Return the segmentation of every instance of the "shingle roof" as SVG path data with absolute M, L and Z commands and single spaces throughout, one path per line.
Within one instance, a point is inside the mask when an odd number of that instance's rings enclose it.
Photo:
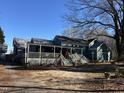
M 26 40 L 18 38 L 14 38 L 13 41 L 13 45 L 19 48 L 24 48 L 25 47 L 27 42 L 29 41 L 27 40 Z
M 56 35 L 58 36 L 54 37 L 60 40 L 60 41 L 64 41 L 72 43 L 85 43 L 83 42 L 87 43 L 87 41 L 82 39 L 75 38 L 71 38 L 63 36 Z
M 94 48 L 94 49 L 98 47 L 103 43 L 100 42 L 98 42 L 96 43 L 89 48 Z
M 93 45 L 88 48 L 91 49 L 97 49 L 97 47 L 98 47 L 102 44 L 104 43 L 97 40 L 96 39 Z M 93 42 L 93 41 L 92 40 L 92 42 Z
M 36 38 L 32 38 L 31 41 L 31 43 L 44 44 L 53 45 L 53 41 L 51 40 L 42 39 Z

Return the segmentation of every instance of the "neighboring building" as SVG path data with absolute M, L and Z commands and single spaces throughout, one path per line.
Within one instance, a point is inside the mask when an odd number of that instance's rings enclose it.
M 5 44 L 0 44 L 0 59 L 3 59 L 4 56 L 7 51 L 7 45 Z
M 0 53 L 3 54 L 1 53 L 6 53 L 7 51 L 7 45 L 5 44 L 0 44 Z
M 89 43 L 89 58 L 93 61 L 97 61 L 101 62 L 106 61 L 110 61 L 111 57 L 111 51 L 109 47 L 107 47 L 107 45 L 105 43 L 101 42 L 96 39 L 95 39 Z

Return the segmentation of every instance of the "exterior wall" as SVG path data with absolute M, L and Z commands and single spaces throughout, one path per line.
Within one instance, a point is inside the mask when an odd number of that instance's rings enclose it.
M 94 60 L 102 62 L 105 61 L 109 61 L 111 58 L 111 52 L 109 48 L 108 49 L 107 45 L 101 42 L 96 39 L 95 39 L 89 43 L 89 49 L 88 53 L 89 51 L 89 56 L 88 56 L 90 60 Z
M 61 42 L 62 41 L 58 40 L 58 38 L 55 38 L 54 40 L 54 44 L 60 46 L 61 46 Z
M 83 55 L 88 58 L 89 54 L 88 46 L 84 46 L 83 49 Z
M 97 60 L 99 60 L 101 62 L 106 61 L 110 61 L 111 57 L 109 48 L 104 44 L 103 44 L 97 48 Z
M 0 62 L 1 60 L 5 61 L 5 54 L 7 51 L 7 45 L 5 44 L 0 44 Z
M 88 58 L 92 61 L 96 61 L 97 59 L 97 53 L 96 49 L 92 49 L 94 50 L 89 50 L 88 53 Z
M 82 55 L 86 56 L 87 58 L 88 54 L 87 52 L 88 50 L 88 44 L 84 44 L 86 43 L 85 41 L 83 45 L 83 43 L 78 43 L 80 42 L 77 43 L 72 41 L 68 41 L 67 39 L 67 41 L 63 40 L 61 40 L 55 37 L 54 42 L 55 45 L 63 46 L 68 47 L 81 48 L 82 48 Z
M 25 47 L 21 47 L 17 46 L 14 44 L 13 45 L 14 47 L 13 52 L 14 56 L 14 60 L 13 61 L 15 62 L 24 64 L 25 62 Z

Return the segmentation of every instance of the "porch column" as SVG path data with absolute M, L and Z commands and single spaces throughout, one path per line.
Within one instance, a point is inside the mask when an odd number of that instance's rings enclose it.
M 83 53 L 84 49 L 82 47 L 81 49 L 81 55 L 85 55 Z
M 94 62 L 94 52 L 92 51 L 91 53 L 92 57 L 92 61 Z
M 25 63 L 27 63 L 27 55 L 28 57 L 27 49 L 28 47 L 26 42 L 25 44 Z
M 55 57 L 55 45 L 54 47 L 54 59 Z
M 39 65 L 41 65 L 41 60 L 42 62 L 41 55 L 41 44 L 40 46 L 39 57 Z

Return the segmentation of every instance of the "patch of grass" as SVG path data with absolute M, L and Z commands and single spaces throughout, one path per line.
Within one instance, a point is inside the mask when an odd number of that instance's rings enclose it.
M 118 73 L 122 76 L 124 76 L 124 68 L 119 68 L 119 69 Z
M 110 72 L 114 72 L 116 70 L 109 68 L 111 69 L 107 68 L 106 69 L 96 70 L 91 71 L 89 72 L 99 73 Z

